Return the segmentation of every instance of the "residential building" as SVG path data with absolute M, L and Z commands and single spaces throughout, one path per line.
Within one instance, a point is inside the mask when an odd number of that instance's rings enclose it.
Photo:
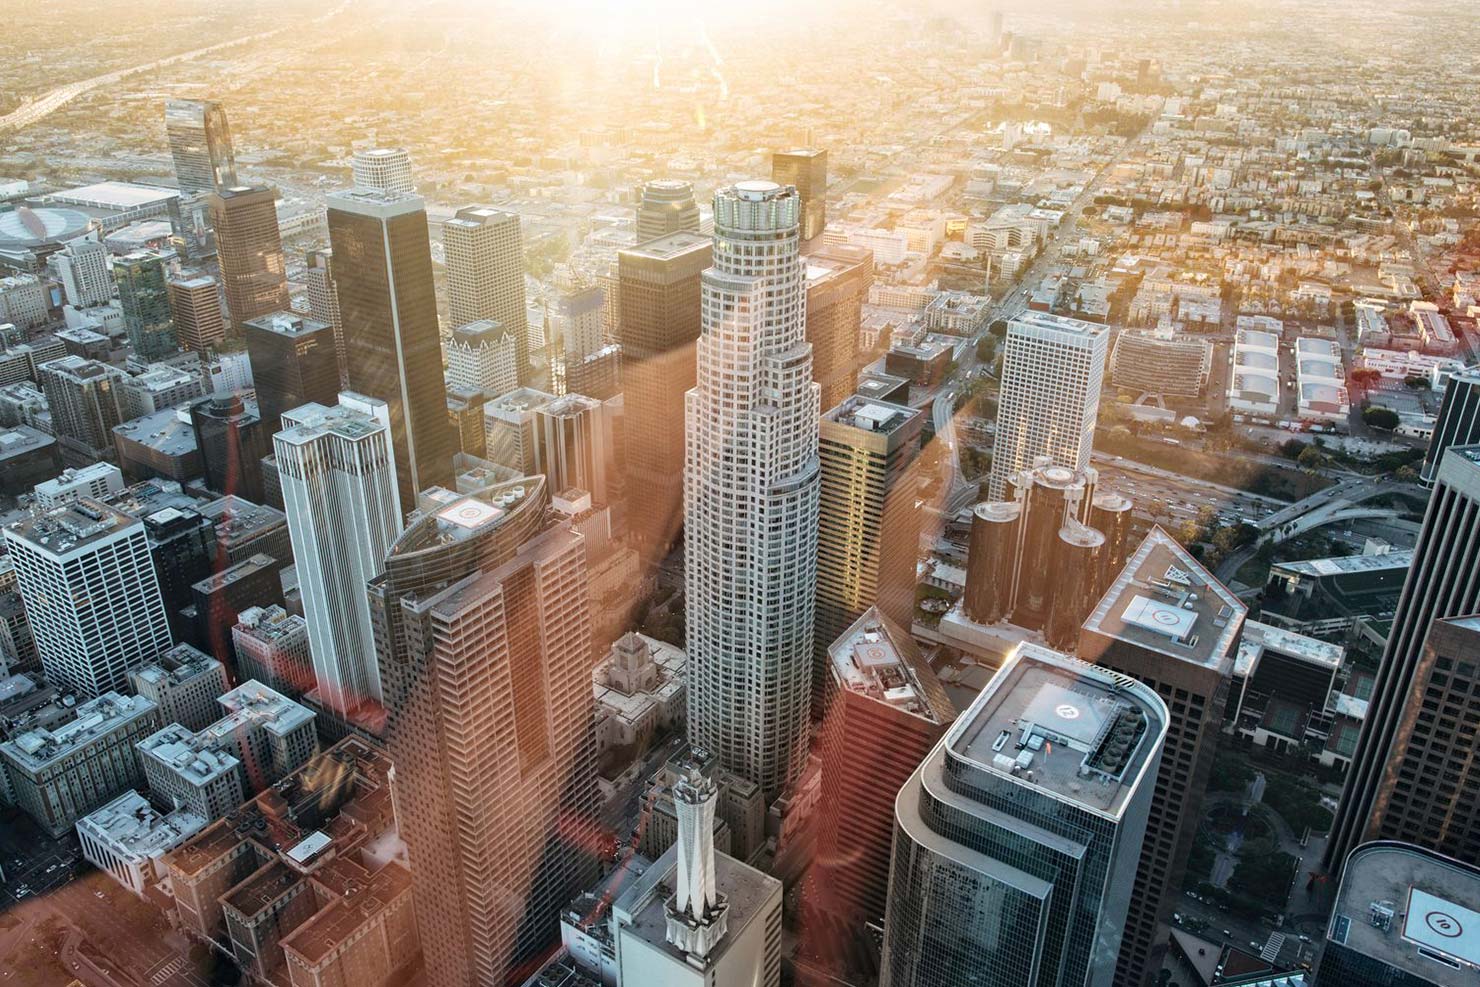
M 285 261 L 277 218 L 275 191 L 267 186 L 228 186 L 213 192 L 209 197 L 221 276 L 232 335 L 240 335 L 242 326 L 248 321 L 290 308 Z
M 75 308 L 82 309 L 108 304 L 113 295 L 114 283 L 108 261 L 108 251 L 94 233 L 69 240 L 60 251 L 53 255 L 61 281 L 66 302 Z
M 44 325 L 49 319 L 49 304 L 45 286 L 37 276 L 29 274 L 18 274 L 0 278 L 0 324 L 12 324 L 22 331 L 29 331 Z
M 169 300 L 168 278 L 162 254 L 140 250 L 117 258 L 113 266 L 113 276 L 118 288 L 119 302 L 130 346 L 136 359 L 147 364 L 176 354 L 179 348 Z
M 117 387 L 125 375 L 116 367 L 70 355 L 38 365 L 37 377 L 51 413 L 53 429 L 61 449 L 65 463 L 82 468 L 101 460 L 113 461 L 115 454 L 111 430 L 123 420 Z
M 484 206 L 470 206 L 458 210 L 455 217 L 443 223 L 442 231 L 446 270 L 449 322 L 456 327 L 486 319 L 495 322 L 512 334 L 515 342 L 519 385 L 532 384 L 530 354 L 535 347 L 531 341 L 526 304 L 523 243 L 519 215 Z

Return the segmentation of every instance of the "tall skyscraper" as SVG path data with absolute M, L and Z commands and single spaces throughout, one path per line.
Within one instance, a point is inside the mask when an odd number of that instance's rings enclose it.
M 481 391 L 490 397 L 500 396 L 518 388 L 519 347 L 515 335 L 499 323 L 488 320 L 481 320 L 454 328 L 445 346 L 448 382 L 450 387 Z
M 695 200 L 692 182 L 660 179 L 644 183 L 636 217 L 636 238 L 639 245 L 670 234 L 683 231 L 699 233 L 701 224 L 699 208 Z
M 156 658 L 172 644 L 166 615 L 142 522 L 91 498 L 84 498 L 5 527 L 3 532 L 42 668 L 50 681 L 86 699 L 129 688 L 128 671 Z
M 1317 971 L 1319 984 L 1394 987 L 1466 987 L 1474 982 L 1476 968 L 1480 968 L 1480 944 L 1476 943 L 1475 924 L 1480 921 L 1480 869 L 1470 863 L 1401 842 L 1370 842 L 1353 850 L 1340 880 Z
M 1453 446 L 1466 446 L 1480 442 L 1480 364 L 1452 373 L 1447 384 L 1442 403 L 1422 466 L 1420 477 L 1424 485 L 1431 486 L 1446 451 Z
M 72 355 L 37 365 L 37 377 L 52 416 L 52 427 L 67 465 L 82 468 L 101 460 L 117 461 L 111 430 L 123 420 L 118 384 L 125 376 L 121 370 L 106 364 Z
M 1027 642 L 1012 655 L 898 793 L 881 977 L 882 987 L 952 987 L 973 982 L 1002 987 L 1109 987 L 1124 928 L 1128 902 L 1124 890 L 1136 874 L 1147 826 L 1170 717 L 1165 703 L 1148 685 Z
M 355 188 L 391 192 L 414 193 L 415 189 L 409 153 L 403 148 L 372 148 L 354 152 L 352 160 L 352 178 Z
M 53 255 L 55 260 L 67 303 L 79 309 L 108 303 L 112 296 L 114 285 L 108 264 L 109 251 L 93 234 L 69 240 L 62 249 Z
M 513 333 L 518 349 L 519 383 L 530 385 L 530 345 L 524 276 L 524 257 L 519 215 L 483 206 L 468 206 L 442 225 L 449 318 L 451 325 L 458 326 L 482 320 L 493 320 Z
M 346 394 L 335 407 L 313 402 L 287 411 L 273 442 L 308 631 L 316 685 L 323 704 L 345 720 L 366 708 L 378 709 L 382 699 L 378 669 L 374 661 L 374 639 L 365 585 L 381 572 L 386 553 L 401 530 L 401 513 L 386 403 Z
M 810 702 L 820 479 L 818 456 L 819 386 L 812 380 L 811 349 L 804 335 L 804 280 L 798 240 L 800 202 L 796 191 L 767 181 L 747 181 L 715 193 L 715 265 L 702 275 L 703 331 L 697 343 L 697 383 L 685 396 L 686 463 L 684 472 L 688 667 L 688 726 L 691 742 L 717 753 L 723 766 L 759 785 L 769 802 L 796 779 L 804 763 Z
M 583 540 L 564 525 L 546 529 L 543 518 L 549 500 L 541 477 L 526 477 L 466 497 L 439 490 L 423 498 L 426 510 L 391 547 L 383 574 L 370 584 L 390 753 L 396 765 L 398 818 L 409 849 L 428 981 L 442 987 L 499 986 L 555 942 L 559 912 L 597 873 L 590 847 L 596 804 L 589 589 Z
M 684 394 L 695 382 L 695 345 L 701 330 L 701 275 L 712 263 L 712 240 L 693 232 L 678 232 L 618 253 L 621 361 L 625 403 L 627 487 L 644 493 L 629 504 L 629 525 L 643 551 L 652 556 L 664 556 L 676 537 L 682 521 L 684 445 Z
M 827 154 L 825 150 L 800 148 L 774 153 L 772 157 L 772 178 L 777 184 L 794 186 L 801 200 L 800 236 L 803 242 L 808 242 L 821 235 L 826 223 Z
M 1116 987 L 1141 987 L 1166 937 L 1161 927 L 1171 916 L 1172 895 L 1181 887 L 1211 769 L 1247 608 L 1158 526 L 1147 535 L 1082 626 L 1078 651 L 1082 658 L 1150 686 L 1172 712 L 1139 865 L 1119 883 L 1122 896 L 1129 887 L 1129 906 L 1113 982 Z
M 179 349 L 170 304 L 168 280 L 162 255 L 149 251 L 137 251 L 118 258 L 114 264 L 113 275 L 117 284 L 124 325 L 135 358 L 144 363 L 156 362 L 176 353 Z
M 1440 656 L 1428 646 L 1437 621 L 1480 613 L 1480 580 L 1475 560 L 1480 549 L 1480 446 L 1451 446 L 1433 474 L 1434 486 L 1392 625 L 1324 858 L 1327 869 L 1335 873 L 1355 846 L 1387 831 L 1386 814 L 1393 805 L 1408 797 L 1424 800 L 1432 794 L 1420 791 L 1428 782 L 1406 760 L 1404 747 L 1413 737 L 1416 718 L 1426 718 L 1423 690 Z M 1457 793 L 1439 792 L 1448 797 L 1438 818 L 1425 818 L 1420 829 L 1402 834 L 1404 839 L 1439 849 L 1444 828 L 1443 812 L 1458 808 Z M 1459 673 L 1458 668 L 1438 673 L 1445 678 Z M 1450 778 L 1444 783 L 1453 787 L 1460 779 Z
M 832 408 L 857 391 L 859 364 L 859 334 L 863 307 L 873 281 L 873 253 L 866 248 L 847 245 L 823 246 L 809 254 L 806 263 L 807 288 L 806 334 L 814 353 L 814 377 L 821 387 L 822 408 Z
M 1029 310 L 1009 323 L 1004 349 L 996 436 L 988 484 L 990 500 L 999 501 L 1005 499 L 1009 477 L 1033 466 L 1038 456 L 1051 456 L 1054 465 L 1082 470 L 1089 466 L 1110 333 L 1107 326 Z
M 571 488 L 586 490 L 597 504 L 610 504 L 614 466 L 613 430 L 609 411 L 602 402 L 579 394 L 567 394 L 534 409 L 533 438 L 534 470 L 546 476 L 552 494 L 560 494 Z
M 353 190 L 328 196 L 328 222 L 335 263 L 335 279 L 346 338 L 346 355 L 350 387 L 355 392 L 384 401 L 389 406 L 401 509 L 410 511 L 420 490 L 452 484 L 453 435 L 448 427 L 440 341 L 424 202 L 417 196 L 400 193 Z
M 821 489 L 819 515 L 813 701 L 821 700 L 827 679 L 828 648 L 872 605 L 901 627 L 910 627 L 915 606 L 916 566 L 921 516 L 915 504 L 918 483 L 912 467 L 919 452 L 925 412 L 856 395 L 826 412 L 820 420 Z
M 284 413 L 305 404 L 333 405 L 339 392 L 339 366 L 335 350 L 332 328 L 325 323 L 290 312 L 279 312 L 246 322 L 242 329 L 250 360 L 261 420 L 269 436 L 279 431 Z
M 343 321 L 341 317 L 336 284 L 333 276 L 332 249 L 315 249 L 307 252 L 303 277 L 306 285 L 310 314 L 315 320 L 331 325 L 339 367 L 341 387 L 348 387 Z
M 225 320 L 216 279 L 210 276 L 194 273 L 171 278 L 168 284 L 171 311 L 179 344 L 187 351 L 202 353 L 219 345 L 225 338 Z
M 165 112 L 166 131 L 181 194 L 186 196 L 208 193 L 235 186 L 238 182 L 231 137 L 224 108 L 214 101 L 176 99 L 167 102 Z
M 255 408 L 249 405 L 239 393 L 200 399 L 190 406 L 190 417 L 208 488 L 222 494 L 235 495 L 258 504 L 263 502 L 262 459 L 269 454 L 271 434 L 263 424 Z
M 219 190 L 210 197 L 213 227 L 215 231 L 218 257 L 228 312 L 234 335 L 249 320 L 290 308 L 285 261 L 277 219 L 274 190 L 265 186 L 231 186 Z

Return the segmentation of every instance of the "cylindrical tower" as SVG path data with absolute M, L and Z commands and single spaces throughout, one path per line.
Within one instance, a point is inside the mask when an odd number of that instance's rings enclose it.
M 1129 541 L 1132 519 L 1133 503 L 1129 498 L 1117 493 L 1105 491 L 1095 494 L 1090 511 L 1088 525 L 1105 535 L 1105 544 L 1102 556 L 1102 567 L 1097 590 L 1102 593 L 1123 569 L 1130 547 Z
M 1101 572 L 1105 538 L 1103 534 L 1076 521 L 1071 521 L 1060 529 L 1052 568 L 1054 577 L 1049 614 L 1046 625 L 1046 636 L 1050 647 L 1066 651 L 1073 650 L 1077 644 L 1080 626 L 1097 600 L 1097 590 Z
M 1083 476 L 1067 468 L 1048 465 L 1024 473 L 1020 488 L 1026 490 L 1026 505 L 1023 523 L 1022 550 L 1019 559 L 1018 587 L 1013 610 L 1013 624 L 1032 630 L 1042 629 L 1047 618 L 1057 575 L 1053 563 L 1057 550 L 1058 532 L 1067 522 L 1076 518 L 1084 491 Z
M 983 502 L 974 508 L 969 539 L 963 606 L 967 617 L 978 623 L 992 624 L 1006 617 L 1010 611 L 1019 545 L 1019 524 L 1023 509 L 1018 502 Z

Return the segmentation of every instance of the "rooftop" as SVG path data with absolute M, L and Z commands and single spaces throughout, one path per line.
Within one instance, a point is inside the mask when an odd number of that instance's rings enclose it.
M 161 814 L 138 792 L 129 790 L 106 805 L 82 818 L 77 825 L 120 856 L 133 862 L 159 857 L 203 829 L 207 820 L 184 809 L 177 809 L 167 814 Z
M 1149 532 L 1084 624 L 1085 630 L 1126 641 L 1160 653 L 1210 667 L 1231 667 L 1235 641 L 1248 608 L 1202 567 L 1177 541 L 1158 526 Z
M 905 406 L 884 402 L 860 395 L 853 395 L 823 414 L 823 420 L 847 425 L 866 431 L 888 435 L 892 434 L 920 416 L 921 412 Z
M 25 731 L 0 745 L 0 749 L 14 762 L 31 771 L 37 771 L 58 759 L 75 752 L 100 737 L 156 710 L 155 703 L 143 697 L 125 697 L 116 692 L 107 692 L 76 707 L 75 716 L 71 721 L 55 729 L 37 729 Z
M 179 408 L 166 408 L 117 425 L 113 429 L 113 433 L 169 457 L 178 457 L 194 452 L 198 448 L 193 428 L 186 414 L 183 418 Z
M 123 211 L 164 203 L 179 197 L 179 192 L 173 189 L 113 181 L 107 181 L 76 187 L 47 195 L 47 201 Z
M 944 724 L 951 722 L 957 713 L 939 680 L 911 636 L 893 624 L 874 607 L 870 607 L 828 649 L 833 679 L 841 688 L 933 723 Z
M 331 434 L 350 440 L 358 440 L 384 432 L 387 426 L 381 421 L 356 409 L 342 405 L 328 406 L 312 402 L 286 412 L 283 416 L 284 429 L 274 436 L 274 441 L 294 445 L 301 445 L 326 434 Z
M 1283 571 L 1318 577 L 1361 572 L 1373 572 L 1397 569 L 1406 570 L 1411 566 L 1414 554 L 1412 550 L 1384 553 L 1275 563 L 1275 567 Z
M 200 507 L 201 513 L 214 522 L 218 540 L 227 543 L 247 539 L 260 532 L 272 528 L 286 525 L 286 515 L 269 506 L 260 505 L 235 495 L 227 495 Z
M 230 746 L 225 744 L 220 736 L 202 731 L 199 735 L 176 722 L 164 727 L 143 740 L 137 746 L 140 756 L 155 759 L 191 784 L 197 786 L 204 785 L 236 769 L 240 762 Z
M 1080 336 L 1093 337 L 1102 335 L 1109 331 L 1106 325 L 1028 309 L 1010 321 L 1010 327 L 1020 327 L 1064 333 Z
M 80 497 L 75 501 L 9 525 L 6 530 L 7 538 L 24 542 L 36 549 L 58 557 L 64 555 L 137 527 L 142 534 L 142 526 L 139 521 L 95 499 Z
M 1106 816 L 1118 817 L 1140 783 L 1151 783 L 1147 771 L 1167 728 L 1167 709 L 1150 688 L 1133 679 L 1032 643 L 1023 643 L 948 733 L 944 743 L 950 755 L 992 773 Z
M 712 238 L 690 231 L 678 231 L 623 250 L 622 254 L 665 260 L 696 250 L 712 247 Z
M 294 312 L 280 311 L 247 321 L 244 325 L 263 331 L 290 338 L 296 338 L 331 328 L 328 324 Z
M 1245 620 L 1234 671 L 1244 675 L 1256 667 L 1258 659 L 1265 651 L 1272 651 L 1308 662 L 1333 672 L 1340 667 L 1346 651 L 1340 646 L 1255 620 Z
M 1410 845 L 1391 843 L 1372 843 L 1356 848 L 1348 858 L 1338 891 L 1328 932 L 1329 941 L 1411 974 L 1417 979 L 1445 987 L 1472 987 L 1480 966 L 1480 869 Z
M 282 564 L 272 556 L 261 553 L 256 553 L 193 584 L 191 588 L 205 594 L 211 594 L 238 581 L 255 575 L 265 570 L 279 570 Z
M 0 430 L 0 461 L 13 456 L 19 455 L 55 444 L 55 438 L 29 426 L 18 425 Z
M 220 662 L 189 644 L 182 642 L 163 653 L 154 661 L 138 667 L 129 673 L 133 679 L 154 684 L 164 683 L 175 686 L 214 672 L 222 666 Z

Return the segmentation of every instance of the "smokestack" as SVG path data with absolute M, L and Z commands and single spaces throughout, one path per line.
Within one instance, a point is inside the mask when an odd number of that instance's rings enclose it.
M 727 926 L 727 903 L 717 888 L 713 829 L 718 788 L 693 765 L 674 785 L 673 794 L 678 826 L 676 890 L 667 907 L 667 941 L 699 960 L 705 959 L 725 934 Z

